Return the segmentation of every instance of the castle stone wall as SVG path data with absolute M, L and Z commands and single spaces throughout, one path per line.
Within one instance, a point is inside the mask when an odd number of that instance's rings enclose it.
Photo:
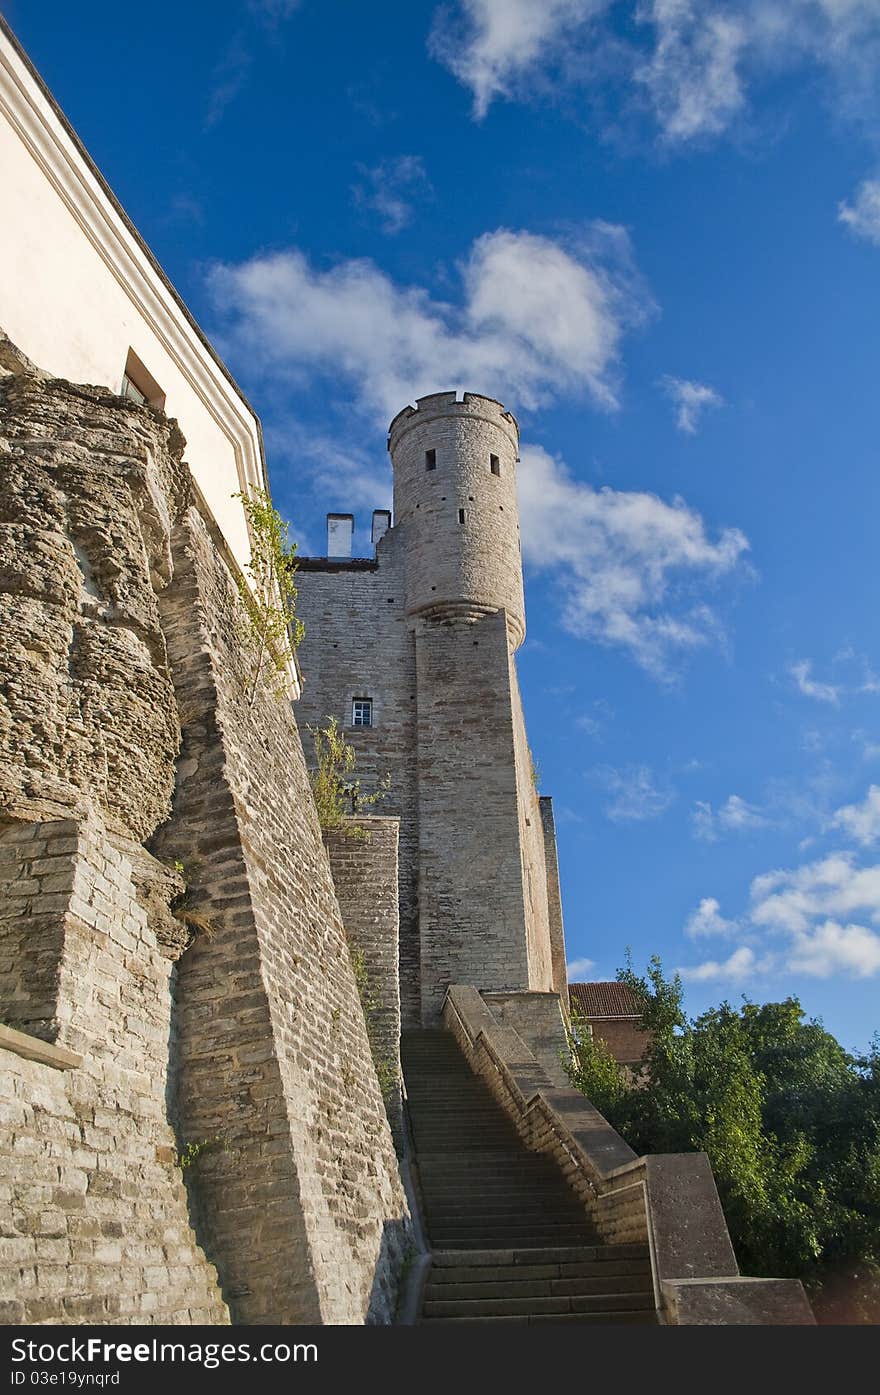
M 489 989 L 526 987 L 529 977 L 527 931 L 524 905 L 506 615 L 501 611 L 473 620 L 461 617 L 421 620 L 416 631 L 418 694 L 418 771 L 420 854 L 420 912 L 424 1022 L 437 1021 L 448 984 L 465 981 Z
M 566 1011 L 568 1007 L 567 980 L 567 970 L 562 907 L 555 825 L 552 800 L 549 796 L 539 796 L 539 812 L 543 829 L 547 904 L 552 972 L 550 985 L 554 991 L 560 994 Z
M 307 728 L 324 726 L 328 716 L 335 716 L 356 753 L 356 775 L 365 794 L 373 793 L 387 774 L 390 778 L 389 790 L 375 809 L 378 814 L 400 817 L 399 852 L 400 989 L 403 1020 L 414 1024 L 420 1017 L 420 960 L 417 905 L 418 847 L 415 740 L 416 720 L 415 652 L 404 605 L 402 563 L 399 534 L 387 533 L 378 546 L 378 565 L 367 571 L 339 565 L 325 570 L 322 563 L 310 563 L 299 571 L 297 612 L 305 624 L 305 637 L 299 654 L 306 679 L 295 710 L 308 763 L 314 763 L 313 742 Z M 373 698 L 374 727 L 352 727 L 352 701 L 356 696 Z
M 409 1229 L 406 1205 L 295 722 L 288 704 L 267 690 L 248 703 L 253 654 L 244 640 L 236 584 L 191 498 L 180 433 L 158 413 L 97 390 L 45 378 L 5 345 L 2 350 L 3 524 L 11 541 L 0 579 L 0 674 L 7 700 L 0 710 L 0 883 L 8 899 L 0 908 L 0 959 L 19 960 L 24 915 L 39 947 L 8 992 L 20 1026 L 83 1054 L 83 1065 L 60 1079 L 39 1061 L 14 1066 L 0 1148 L 14 1207 L 5 1288 L 19 1313 L 62 1321 L 223 1321 L 228 1310 L 236 1322 L 388 1322 L 394 1313 L 396 1278 Z M 184 1189 L 174 1147 L 194 1155 Z
M 206 1244 L 217 1264 L 235 1321 L 269 1323 L 389 1321 L 394 1313 L 396 1276 L 408 1234 L 407 1210 L 297 729 L 289 705 L 259 688 L 253 708 L 247 707 L 253 658 L 242 648 L 235 587 L 197 511 L 190 510 L 173 534 L 174 578 L 160 600 L 183 731 L 173 814 L 153 843 L 165 859 L 183 861 L 199 913 L 210 925 L 179 964 L 175 993 L 179 1067 L 177 1096 L 181 1132 L 186 1139 L 221 1138 L 223 1145 L 205 1155 L 199 1182 Z
M 0 1294 L 0 1315 L 5 1322 L 98 1323 L 221 1323 L 229 1320 L 214 1270 L 194 1237 L 182 1172 L 176 1162 L 176 1138 L 166 1112 L 171 1021 L 170 961 L 161 950 L 134 881 L 131 861 L 114 848 L 99 818 L 9 824 L 3 826 L 2 863 L 6 884 L 15 865 L 38 887 L 30 895 L 30 911 L 18 912 L 23 929 L 38 932 L 45 901 L 65 904 L 56 914 L 61 946 L 54 996 L 57 1043 L 82 1054 L 82 1066 L 64 1072 L 0 1049 Z
M 508 686 L 510 692 L 517 793 L 518 835 L 521 852 L 520 884 L 526 923 L 528 962 L 528 980 L 521 986 L 544 992 L 552 988 L 553 972 L 545 855 L 545 841 L 532 756 L 527 737 L 516 669 L 515 655 L 510 653 Z
M 156 415 L 101 390 L 79 388 L 34 371 L 6 341 L 0 341 L 0 385 L 4 448 L 0 454 L 0 666 L 5 686 L 0 712 L 0 800 L 65 811 L 82 799 L 102 807 L 111 825 L 141 839 L 170 809 L 179 730 L 155 594 L 170 576 L 169 521 L 188 488 L 180 458 L 182 439 L 175 427 L 158 426 Z
M 394 523 L 404 536 L 407 610 L 412 614 L 463 608 L 506 610 L 515 644 L 520 643 L 526 631 L 515 475 L 518 452 L 518 430 L 514 418 L 497 402 L 468 392 L 459 404 L 451 392 L 420 398 L 415 408 L 408 407 L 391 422 L 389 444 L 394 470 Z M 435 452 L 436 468 L 427 470 L 425 456 L 428 449 Z M 491 473 L 491 456 L 497 456 L 499 475 Z
M 398 1145 L 403 1138 L 400 1049 L 401 1018 L 399 972 L 398 853 L 399 819 L 372 816 L 346 819 L 344 827 L 325 833 L 334 885 L 351 953 L 360 954 L 362 963 L 360 987 L 370 1043 L 379 1074 L 389 1120 Z M 364 836 L 352 836 L 352 829 Z

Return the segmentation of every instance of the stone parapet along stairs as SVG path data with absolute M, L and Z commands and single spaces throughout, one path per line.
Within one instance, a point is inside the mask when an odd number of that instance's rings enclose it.
M 406 1031 L 402 1036 L 402 1059 L 417 1172 L 432 1256 L 422 1312 L 423 1322 L 656 1322 L 648 1247 L 640 1245 L 602 1245 L 578 1199 L 551 1160 L 526 1148 L 513 1124 L 481 1078 L 473 1074 L 451 1033 L 442 1028 Z

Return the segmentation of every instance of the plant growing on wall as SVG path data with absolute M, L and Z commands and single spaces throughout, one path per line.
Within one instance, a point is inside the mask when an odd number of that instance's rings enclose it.
M 378 1005 L 364 955 L 361 949 L 349 943 L 349 954 L 367 1031 L 367 1035 L 382 1096 L 387 1107 L 393 1100 L 399 1085 L 399 1079 L 396 1067 L 382 1051 L 378 1038 L 377 1010 Z
M 274 682 L 276 690 L 283 691 L 282 680 L 288 665 L 288 647 L 297 648 L 304 636 L 304 626 L 295 613 L 297 590 L 295 583 L 297 545 L 289 539 L 289 524 L 282 519 L 265 491 L 256 489 L 247 494 L 242 493 L 232 496 L 241 500 L 248 522 L 251 545 L 251 560 L 245 565 L 251 584 L 239 577 L 238 587 L 245 618 L 244 635 L 246 646 L 253 656 L 253 668 L 248 684 L 248 707 L 252 708 L 261 684 Z
M 356 755 L 354 747 L 347 742 L 336 718 L 328 715 L 324 728 L 309 727 L 314 742 L 315 766 L 310 778 L 319 821 L 322 831 L 337 829 L 349 837 L 365 841 L 368 835 L 366 831 L 347 822 L 347 817 L 373 806 L 384 798 L 390 786 L 390 776 L 386 774 L 373 794 L 365 795 L 361 792 L 360 781 L 354 774 Z

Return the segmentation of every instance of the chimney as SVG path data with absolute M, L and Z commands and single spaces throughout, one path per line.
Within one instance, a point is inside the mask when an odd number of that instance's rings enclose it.
M 351 558 L 352 540 L 354 524 L 354 515 L 349 514 L 327 513 L 327 557 L 335 559 Z
M 374 548 L 391 526 L 391 513 L 387 510 L 374 510 L 372 517 L 372 525 L 371 540 Z

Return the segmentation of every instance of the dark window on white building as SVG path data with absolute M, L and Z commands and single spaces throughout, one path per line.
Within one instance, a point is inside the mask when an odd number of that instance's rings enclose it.
M 425 466 L 426 470 L 434 470 L 436 467 L 436 449 L 431 449 L 425 451 Z
M 500 461 L 498 455 L 490 454 L 490 465 L 491 473 L 496 476 L 500 476 Z
M 124 372 L 122 378 L 121 395 L 125 396 L 141 405 L 147 405 L 163 411 L 165 404 L 165 394 L 161 388 L 132 349 L 129 349 Z
M 352 719 L 352 725 L 356 727 L 372 727 L 373 723 L 373 707 L 372 700 L 367 698 L 353 700 Z

